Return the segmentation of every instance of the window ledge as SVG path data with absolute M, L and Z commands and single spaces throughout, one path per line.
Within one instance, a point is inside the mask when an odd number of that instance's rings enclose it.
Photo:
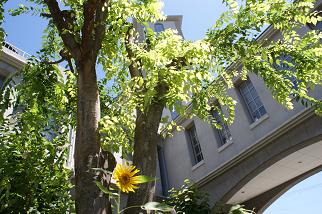
M 193 166 L 192 167 L 192 171 L 194 171 L 201 166 L 205 164 L 204 160 L 203 160 L 199 162 Z
M 264 115 L 259 119 L 255 121 L 251 124 L 250 123 L 249 129 L 251 130 L 258 126 L 260 124 L 264 121 L 269 118 L 268 114 L 267 113 Z
M 218 152 L 220 153 L 221 152 L 234 143 L 233 142 L 231 139 L 230 141 L 229 141 L 218 148 Z

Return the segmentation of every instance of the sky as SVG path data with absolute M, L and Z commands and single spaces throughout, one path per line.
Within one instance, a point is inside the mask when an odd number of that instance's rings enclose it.
M 215 22 L 215 21 L 225 9 L 220 0 L 164 0 L 165 5 L 164 12 L 168 15 L 183 15 L 183 32 L 185 39 L 194 40 L 202 39 L 206 32 Z M 322 171 L 295 186 L 283 195 L 265 211 L 265 214 L 315 214 L 322 213 Z M 31 54 L 35 54 L 41 47 L 41 36 L 46 22 L 39 18 L 28 15 L 23 15 L 18 17 L 13 17 L 7 16 L 4 25 L 4 27 L 8 35 L 6 40 L 21 49 Z M 6 9 L 15 7 L 21 0 L 9 0 L 6 5 Z

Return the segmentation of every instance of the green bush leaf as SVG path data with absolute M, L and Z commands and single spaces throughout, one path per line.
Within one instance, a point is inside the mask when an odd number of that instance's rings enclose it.
M 162 203 L 154 202 L 149 202 L 144 205 L 140 207 L 143 209 L 146 210 L 152 210 L 156 211 L 169 212 L 173 210 L 173 207 L 167 205 Z

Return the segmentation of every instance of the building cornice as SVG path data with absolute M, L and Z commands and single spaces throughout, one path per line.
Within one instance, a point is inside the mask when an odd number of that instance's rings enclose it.
M 1 51 L 0 50 L 0 54 L 1 60 L 2 60 L 6 62 L 12 66 L 17 68 L 20 69 L 27 63 L 27 60 L 23 57 L 4 47 L 3 47 Z

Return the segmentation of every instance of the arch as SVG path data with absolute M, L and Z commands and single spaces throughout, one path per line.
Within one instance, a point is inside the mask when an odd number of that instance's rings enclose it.
M 228 203 L 238 194 L 242 193 L 241 190 L 247 185 L 252 182 L 267 169 L 280 161 L 284 161 L 283 160 L 296 152 L 314 145 L 322 145 L 322 134 L 319 134 L 293 146 L 285 148 L 284 150 L 273 156 L 266 161 L 259 165 L 236 183 L 222 198 L 222 202 Z M 242 201 L 245 205 L 249 207 L 254 206 L 256 201 L 258 205 L 256 207 L 258 211 L 263 211 L 278 198 L 289 189 L 298 183 L 306 178 L 311 176 L 316 173 L 322 170 L 322 163 L 320 163 L 320 166 L 314 168 L 307 171 L 302 174 L 292 178 L 289 180 L 262 193 L 244 201 Z
M 258 213 L 262 213 L 271 205 L 285 193 L 293 187 L 299 183 L 316 174 L 322 171 L 322 165 L 321 165 L 317 167 L 297 177 L 296 177 L 288 182 L 287 183 L 287 184 L 280 187 L 279 190 L 276 195 L 272 197 L 259 209 L 258 208 Z

